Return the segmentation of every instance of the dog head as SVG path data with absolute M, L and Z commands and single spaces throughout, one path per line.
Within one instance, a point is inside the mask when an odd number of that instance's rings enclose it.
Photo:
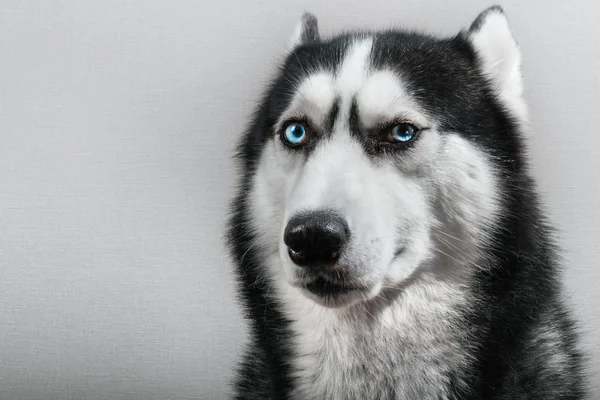
M 355 32 L 321 40 L 315 17 L 307 14 L 300 20 L 279 75 L 270 87 L 240 150 L 248 168 L 250 226 L 266 257 L 271 259 L 269 275 L 325 306 L 339 307 L 378 296 L 383 290 L 401 285 L 423 273 L 463 274 L 475 269 L 480 254 L 487 246 L 502 203 L 502 178 L 513 167 L 520 139 L 513 134 L 514 126 L 525 119 L 526 111 L 522 97 L 519 50 L 501 8 L 493 7 L 482 13 L 468 29 L 451 38 L 438 38 L 422 33 L 397 31 Z

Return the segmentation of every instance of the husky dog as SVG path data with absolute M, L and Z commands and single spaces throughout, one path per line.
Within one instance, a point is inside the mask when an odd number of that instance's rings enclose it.
M 315 17 L 305 13 L 296 29 L 285 62 L 265 94 L 239 146 L 241 181 L 233 202 L 227 238 L 237 271 L 240 295 L 250 322 L 252 337 L 238 368 L 234 389 L 236 399 L 363 399 L 582 399 L 585 384 L 575 325 L 562 297 L 556 246 L 529 173 L 523 141 L 527 112 L 523 99 L 519 49 L 501 7 L 493 6 L 479 15 L 469 29 L 447 38 L 399 30 L 350 32 L 322 40 Z

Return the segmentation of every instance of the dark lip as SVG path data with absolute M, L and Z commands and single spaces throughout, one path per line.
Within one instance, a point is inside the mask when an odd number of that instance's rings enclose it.
M 317 296 L 322 297 L 333 297 L 343 295 L 353 291 L 362 290 L 362 288 L 346 284 L 335 283 L 328 280 L 322 277 L 318 277 L 318 278 L 310 282 L 303 284 L 303 287 L 311 293 Z

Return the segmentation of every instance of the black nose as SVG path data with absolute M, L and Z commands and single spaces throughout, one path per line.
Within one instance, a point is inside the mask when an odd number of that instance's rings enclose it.
M 290 220 L 284 231 L 284 242 L 288 247 L 289 255 L 293 262 L 300 266 L 322 267 L 334 264 L 338 259 L 342 248 L 349 238 L 349 229 L 345 220 L 338 215 L 334 213 L 326 211 L 319 211 L 315 212 L 305 213 L 294 217 Z

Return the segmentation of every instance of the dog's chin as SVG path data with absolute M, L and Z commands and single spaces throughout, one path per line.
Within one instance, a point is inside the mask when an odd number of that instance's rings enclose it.
M 359 293 L 355 291 L 340 295 L 316 295 L 309 291 L 303 288 L 303 293 L 305 296 L 321 306 L 329 308 L 339 308 L 348 307 L 357 303 L 364 299 L 363 294 Z
M 365 301 L 372 297 L 373 289 L 361 286 L 341 285 L 328 281 L 323 278 L 318 278 L 312 281 L 294 285 L 301 289 L 302 292 L 305 296 L 321 306 L 329 308 L 337 308 L 348 307 L 361 301 Z

